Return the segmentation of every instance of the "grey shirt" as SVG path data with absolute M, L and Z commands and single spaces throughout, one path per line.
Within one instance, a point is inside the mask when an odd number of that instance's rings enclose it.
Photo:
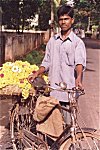
M 68 37 L 63 41 L 61 38 L 60 33 L 55 35 L 54 36 L 50 38 L 49 42 L 47 43 L 45 56 L 42 62 L 41 66 L 44 66 L 46 70 L 47 72 L 48 70 L 48 75 L 51 86 L 58 88 L 58 87 L 55 83 L 65 82 L 66 83 L 68 88 L 76 87 L 75 86 L 75 66 L 78 64 L 82 64 L 85 69 L 86 65 L 86 51 L 85 46 L 82 40 L 73 33 L 73 31 L 71 31 Z M 54 97 L 60 101 L 68 101 L 67 93 L 66 92 L 62 92 L 54 90 L 54 91 L 51 92 L 51 96 L 53 96 Z

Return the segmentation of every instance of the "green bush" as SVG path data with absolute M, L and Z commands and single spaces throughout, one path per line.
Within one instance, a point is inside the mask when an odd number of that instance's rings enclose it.
M 31 64 L 35 64 L 39 66 L 41 63 L 43 59 L 44 55 L 43 51 L 41 50 L 33 50 L 32 52 L 28 54 L 21 60 L 26 61 L 27 61 Z

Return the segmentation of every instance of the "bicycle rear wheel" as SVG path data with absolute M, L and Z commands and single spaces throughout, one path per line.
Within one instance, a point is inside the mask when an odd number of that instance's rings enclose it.
M 36 123 L 33 118 L 34 106 L 35 106 L 34 99 L 33 100 L 31 99 L 27 99 L 27 101 L 21 101 L 21 98 L 17 96 L 16 98 L 15 96 L 15 100 L 17 101 L 14 105 L 10 112 L 10 130 L 12 142 L 13 148 L 15 150 L 41 150 L 39 149 L 43 150 L 47 150 L 47 146 L 44 141 L 39 138 L 35 135 L 36 133 Z
M 61 144 L 60 150 L 100 150 L 100 135 L 97 135 L 93 132 L 84 132 L 84 136 L 82 132 L 77 132 L 76 135 L 76 140 L 73 144 L 71 137 L 71 136 L 68 137 L 62 145 Z
M 32 125 L 33 127 L 34 122 L 32 118 L 32 113 L 31 115 L 29 111 L 26 106 L 25 108 L 21 106 L 18 105 L 20 104 L 15 104 L 11 111 L 10 120 L 10 129 L 11 137 L 13 145 L 14 150 L 23 150 L 24 147 L 21 140 L 22 140 L 23 130 L 24 129 L 31 130 Z

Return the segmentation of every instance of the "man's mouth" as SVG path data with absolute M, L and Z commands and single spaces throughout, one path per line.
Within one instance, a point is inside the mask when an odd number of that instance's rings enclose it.
M 67 28 L 67 26 L 61 26 L 61 28 Z

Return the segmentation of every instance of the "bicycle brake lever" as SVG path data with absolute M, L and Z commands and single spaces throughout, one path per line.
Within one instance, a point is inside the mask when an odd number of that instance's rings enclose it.
M 59 86 L 58 82 L 57 84 L 56 82 L 55 85 Z
M 84 89 L 80 90 L 82 91 L 82 95 L 86 94 L 85 93 L 85 90 Z

